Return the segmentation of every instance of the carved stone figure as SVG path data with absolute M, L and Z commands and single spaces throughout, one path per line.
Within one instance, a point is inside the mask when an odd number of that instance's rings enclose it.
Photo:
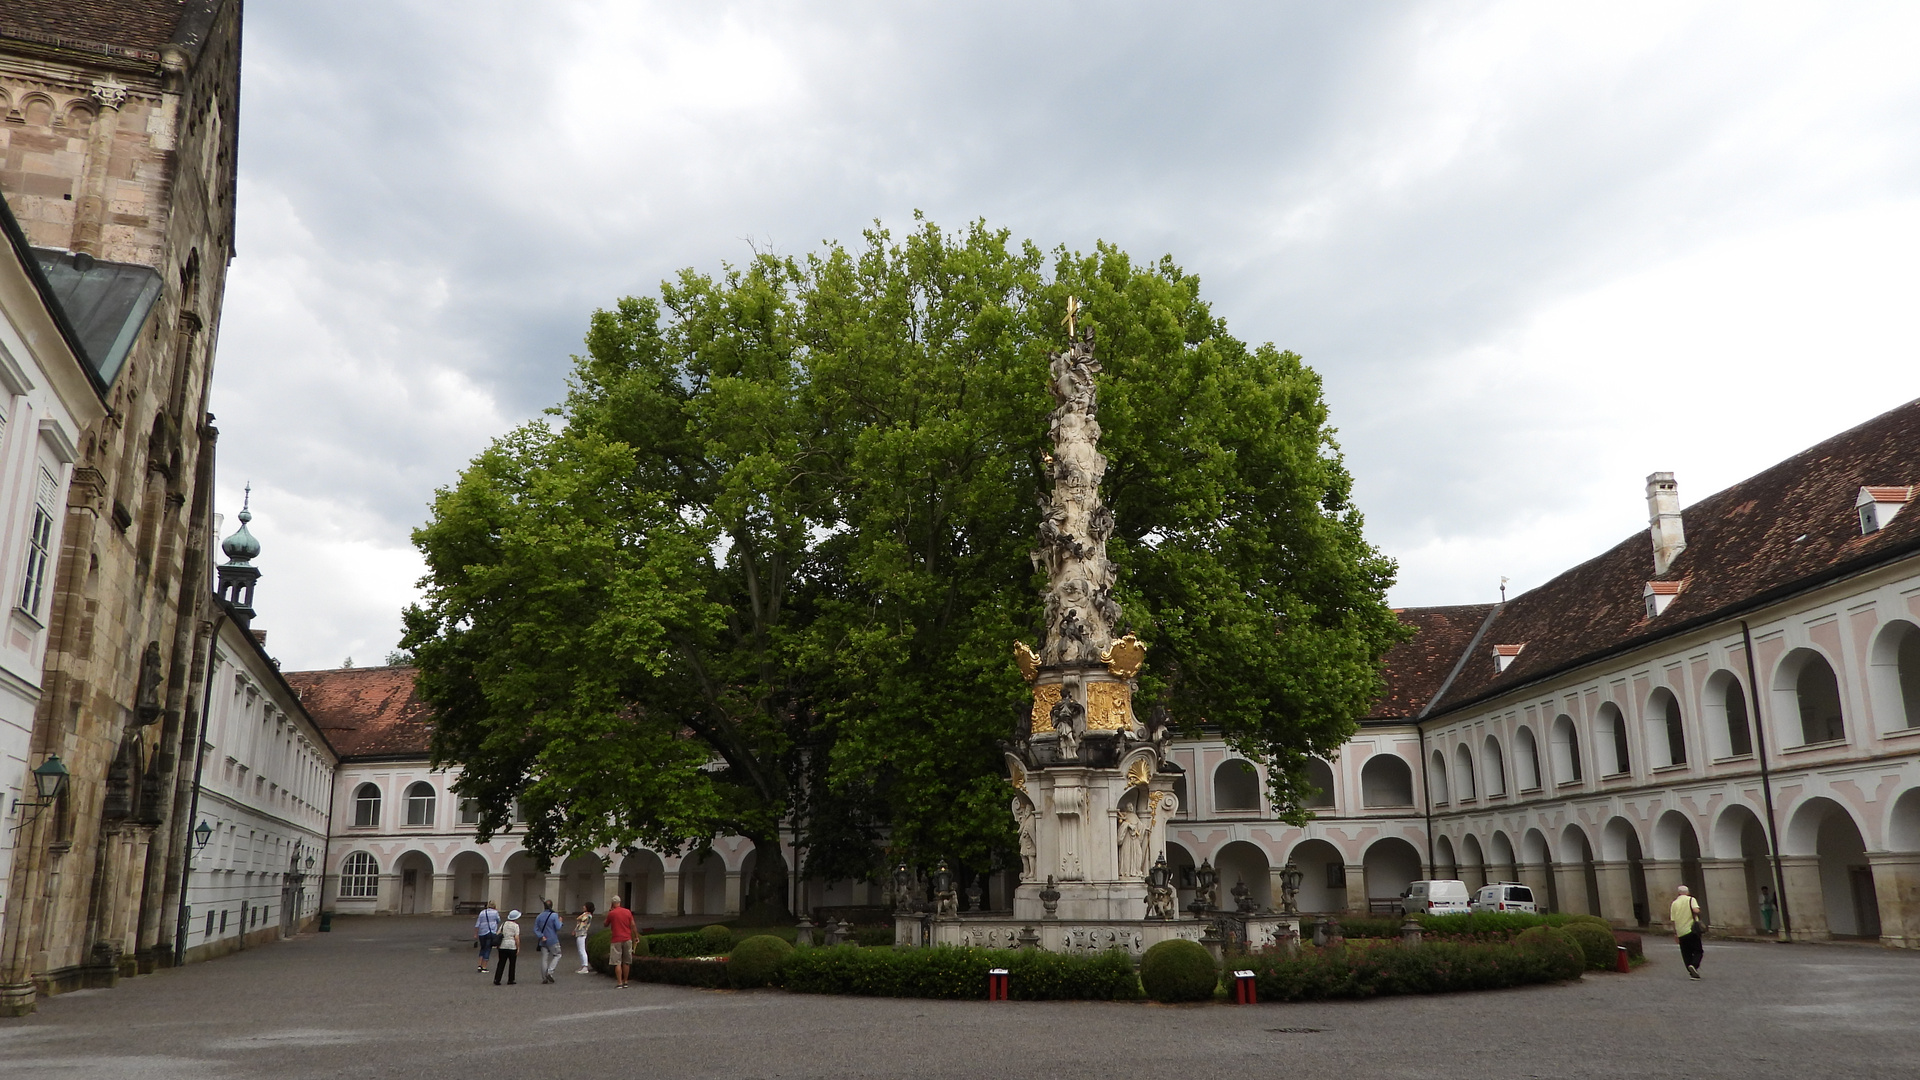
M 1034 552 L 1034 564 L 1048 573 L 1049 583 L 1045 614 L 1047 626 L 1039 657 L 1044 664 L 1092 662 L 1114 638 L 1121 611 L 1112 598 L 1114 571 L 1106 556 L 1105 544 L 1113 529 L 1112 513 L 1100 502 L 1099 489 L 1108 462 L 1098 451 L 1097 388 L 1093 377 L 1101 368 L 1094 356 L 1092 329 L 1086 327 L 1071 341 L 1067 351 L 1051 354 L 1049 387 L 1057 404 L 1049 419 L 1054 448 L 1049 463 L 1052 491 L 1041 509 L 1040 548 Z
M 1171 885 L 1150 885 L 1146 901 L 1146 919 L 1172 920 L 1175 916 L 1177 893 Z
M 1117 853 L 1118 857 L 1118 876 L 1123 880 L 1138 880 L 1145 877 L 1147 869 L 1147 854 L 1149 830 L 1143 824 L 1139 816 L 1131 810 L 1123 809 L 1116 812 Z
M 149 725 L 158 720 L 163 710 L 161 698 L 161 686 L 163 679 L 161 648 L 159 641 L 150 641 L 143 652 L 136 694 L 136 709 L 140 724 Z
M 1019 849 L 1022 865 L 1022 881 L 1034 881 L 1038 879 L 1037 864 L 1037 812 L 1026 798 L 1017 796 L 1013 801 L 1012 809 L 1018 823 Z

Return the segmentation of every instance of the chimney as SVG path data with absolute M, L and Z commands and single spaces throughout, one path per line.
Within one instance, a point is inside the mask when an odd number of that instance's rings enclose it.
M 1654 571 L 1656 576 L 1665 575 L 1686 546 L 1674 474 L 1670 472 L 1656 472 L 1648 476 L 1646 489 L 1650 520 L 1650 531 L 1654 555 Z

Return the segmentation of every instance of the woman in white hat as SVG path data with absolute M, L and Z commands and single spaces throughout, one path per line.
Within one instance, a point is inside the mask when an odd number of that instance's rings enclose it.
M 495 965 L 495 986 L 500 985 L 502 974 L 506 975 L 507 985 L 514 985 L 517 965 L 517 956 L 520 934 L 520 928 L 517 921 L 522 914 L 517 908 L 507 914 L 500 931 L 501 936 L 498 946 L 498 960 Z

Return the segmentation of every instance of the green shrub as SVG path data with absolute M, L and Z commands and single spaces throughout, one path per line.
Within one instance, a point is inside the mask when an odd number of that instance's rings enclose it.
M 1546 958 L 1552 970 L 1552 978 L 1559 980 L 1579 979 L 1586 966 L 1586 953 L 1564 930 L 1548 926 L 1537 926 L 1524 931 L 1514 938 L 1514 944 L 1523 949 L 1533 951 Z
M 728 968 L 733 986 L 741 988 L 752 988 L 776 983 L 779 969 L 784 960 L 795 951 L 793 946 L 781 938 L 771 935 L 757 935 L 746 939 L 734 947 L 728 961 Z
M 1341 936 L 1349 938 L 1397 938 L 1404 919 L 1385 917 L 1351 917 L 1338 919 L 1337 926 Z
M 1573 920 L 1560 928 L 1560 932 L 1568 936 L 1583 952 L 1586 968 L 1593 970 L 1611 969 L 1615 966 L 1616 942 L 1611 928 L 1600 926 L 1586 920 Z
M 731 948 L 734 942 L 733 929 L 718 923 L 701 928 L 697 934 L 708 943 L 708 952 L 712 954 L 724 953 Z
M 646 935 L 649 955 L 668 958 L 686 958 L 711 955 L 725 951 L 727 946 L 716 947 L 712 941 L 701 933 L 685 932 Z
M 1196 942 L 1179 939 L 1170 939 L 1156 944 L 1147 950 L 1141 964 L 1140 979 L 1147 997 L 1162 1002 L 1204 1001 L 1211 998 L 1219 980 L 1219 966 L 1207 949 Z
M 661 983 L 709 988 L 726 988 L 730 983 L 728 962 L 723 960 L 698 960 L 649 956 L 644 957 L 636 956 L 630 968 L 631 981 Z
M 895 929 L 891 927 L 863 927 L 855 930 L 852 943 L 866 947 L 891 947 L 895 941 Z
M 774 936 L 790 944 L 795 944 L 798 936 L 797 928 L 792 926 L 756 927 L 742 925 L 734 927 L 732 944 L 736 946 L 750 938 L 764 936 Z
M 986 998 L 988 970 L 1000 966 L 1009 970 L 1011 996 L 1018 1000 L 1078 999 L 1135 1000 L 1142 995 L 1129 956 L 1117 950 L 1095 956 L 1057 954 L 1034 950 L 1009 951 L 945 946 L 898 950 L 844 946 L 795 951 L 782 963 L 780 976 L 790 992 L 974 1000 Z
M 1260 953 L 1234 962 L 1255 972 L 1257 993 L 1262 1001 L 1284 1002 L 1483 990 L 1577 978 L 1583 965 L 1573 944 L 1563 939 L 1526 943 L 1438 942 L 1409 948 L 1398 943 L 1370 943 L 1361 947 L 1302 948 L 1295 953 Z M 1543 926 L 1540 934 L 1558 935 Z
M 1613 934 L 1616 944 L 1627 949 L 1630 959 L 1643 959 L 1644 955 L 1642 938 L 1639 933 L 1630 931 L 1616 930 Z
M 1504 940 L 1534 926 L 1547 925 L 1547 917 L 1532 914 L 1500 912 L 1473 912 L 1468 913 L 1416 916 L 1427 933 L 1451 937 L 1471 937 L 1489 940 Z
M 587 941 L 587 954 L 590 968 L 603 974 L 612 974 L 608 960 L 610 949 L 610 931 L 602 929 L 589 934 Z

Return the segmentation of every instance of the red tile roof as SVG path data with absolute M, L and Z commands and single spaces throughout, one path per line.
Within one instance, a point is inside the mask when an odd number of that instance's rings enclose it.
M 174 40 L 174 33 L 190 10 L 205 6 L 204 1 L 190 3 L 186 0 L 8 0 L 0 6 L 0 38 L 12 38 L 84 51 L 158 61 L 160 48 Z
M 1489 627 L 1485 640 L 1526 643 L 1526 648 L 1499 672 L 1489 651 L 1470 656 L 1431 714 L 1463 709 L 1510 689 L 1698 625 L 1727 618 L 1779 596 L 1892 559 L 1920 554 L 1920 511 L 1905 509 L 1877 533 L 1862 536 L 1854 503 L 1861 487 L 1908 486 L 1920 480 L 1920 401 L 1916 399 L 1687 507 L 1682 514 L 1687 546 L 1657 581 L 1649 533 L 1637 531 L 1606 552 L 1503 605 Z M 1427 685 L 1443 648 L 1451 645 L 1449 664 L 1461 654 L 1459 629 L 1451 627 L 1431 645 L 1415 648 L 1419 640 L 1397 648 L 1386 658 L 1388 684 Z M 1658 616 L 1647 616 L 1645 597 L 1649 581 L 1664 593 L 1663 581 L 1685 586 Z M 1408 609 L 1401 617 L 1417 626 L 1431 612 L 1458 612 L 1458 608 Z
M 1406 720 L 1416 717 L 1443 685 L 1484 623 L 1493 604 L 1407 609 L 1397 611 L 1402 622 L 1417 629 L 1415 636 L 1391 649 L 1384 659 L 1383 676 L 1387 684 L 1386 691 L 1371 707 L 1366 720 Z
M 425 758 L 429 753 L 433 728 L 431 708 L 415 694 L 415 667 L 369 667 L 283 673 L 287 682 L 300 696 L 300 702 L 344 761 L 353 759 L 412 757 Z

